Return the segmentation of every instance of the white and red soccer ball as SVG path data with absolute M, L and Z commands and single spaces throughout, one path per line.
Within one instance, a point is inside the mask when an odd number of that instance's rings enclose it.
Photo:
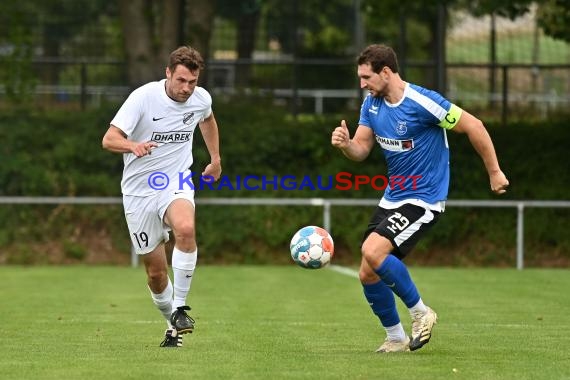
M 305 226 L 297 231 L 292 238 L 290 244 L 290 248 L 291 256 L 295 263 L 304 268 L 311 269 L 318 269 L 328 265 L 334 253 L 334 243 L 330 234 L 323 228 L 316 226 Z

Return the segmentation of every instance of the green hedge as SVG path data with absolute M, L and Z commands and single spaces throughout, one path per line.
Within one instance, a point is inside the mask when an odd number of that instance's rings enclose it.
M 5 114 L 0 121 L 1 195 L 92 196 L 120 196 L 122 157 L 101 149 L 101 139 L 118 106 L 114 103 L 89 112 L 49 111 L 24 114 Z M 364 163 L 351 162 L 330 146 L 330 133 L 342 116 L 353 128 L 357 120 L 357 112 L 327 116 L 305 115 L 294 118 L 265 98 L 252 103 L 227 102 L 214 104 L 220 130 L 224 173 L 230 180 L 249 175 L 265 176 L 328 177 L 342 171 L 365 175 L 385 174 L 385 166 L 380 150 L 376 149 Z M 129 263 L 128 234 L 120 206 L 41 206 L 3 205 L 0 209 L 0 263 L 47 263 L 102 262 Z M 501 164 L 511 183 L 508 193 L 500 198 L 491 194 L 483 165 L 465 135 L 449 133 L 452 173 L 450 199 L 566 199 L 570 175 L 565 151 L 570 132 L 565 120 L 544 125 L 487 126 L 494 140 Z M 287 246 L 293 232 L 302 225 L 322 223 L 322 209 L 317 207 L 227 206 L 202 206 L 197 210 L 198 234 L 202 262 L 245 263 L 289 263 Z M 409 258 L 410 264 L 513 266 L 515 257 L 516 209 L 471 209 L 449 208 L 446 213 Z M 561 266 L 570 263 L 568 210 L 526 209 L 525 214 L 525 247 L 527 264 L 533 266 Z M 332 233 L 336 244 L 337 262 L 347 264 L 358 263 L 360 237 L 372 210 L 367 207 L 339 207 L 332 208 Z M 199 190 L 196 197 L 283 197 L 380 198 L 381 194 L 368 186 L 358 191 L 322 190 L 231 190 L 226 186 L 222 190 Z M 195 172 L 200 172 L 209 159 L 199 132 L 195 138 Z

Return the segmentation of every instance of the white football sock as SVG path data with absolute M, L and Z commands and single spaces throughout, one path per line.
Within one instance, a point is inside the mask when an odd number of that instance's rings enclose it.
M 173 309 L 176 309 L 177 307 L 186 305 L 186 299 L 190 289 L 192 279 L 196 265 L 197 259 L 197 249 L 193 252 L 186 253 L 175 247 L 172 256 L 172 265 L 174 277 L 174 288 Z
M 385 329 L 387 334 L 388 340 L 393 341 L 403 341 L 406 339 L 406 335 L 403 327 L 401 323 L 399 323 L 393 326 L 387 327 L 385 327 Z
M 168 282 L 166 288 L 162 293 L 158 294 L 153 293 L 152 290 L 149 289 L 153 301 L 166 320 L 168 328 L 172 328 L 169 320 L 173 310 L 173 286 L 169 277 Z
M 421 298 L 420 299 L 413 307 L 409 308 L 410 315 L 411 315 L 413 319 L 414 315 L 419 313 L 424 314 L 427 312 L 427 308 L 423 302 Z

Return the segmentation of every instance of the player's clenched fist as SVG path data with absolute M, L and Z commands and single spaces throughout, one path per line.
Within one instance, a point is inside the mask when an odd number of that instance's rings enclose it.
M 490 176 L 490 180 L 491 190 L 497 194 L 503 194 L 508 190 L 506 190 L 509 185 L 509 181 L 508 180 L 503 172 L 499 170 L 499 171 L 495 172 Z
M 332 133 L 331 140 L 331 144 L 335 147 L 342 149 L 349 147 L 350 141 L 350 134 L 346 124 L 345 120 L 341 120 L 340 126 L 336 127 Z

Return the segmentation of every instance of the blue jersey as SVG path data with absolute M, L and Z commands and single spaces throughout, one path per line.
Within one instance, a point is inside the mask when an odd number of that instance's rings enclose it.
M 407 82 L 402 99 L 397 104 L 391 104 L 380 97 L 367 96 L 361 107 L 359 125 L 367 126 L 373 130 L 376 140 L 381 147 L 386 158 L 389 182 L 384 194 L 384 199 L 394 202 L 410 199 L 419 199 L 431 204 L 447 200 L 450 174 L 449 163 L 449 149 L 445 130 L 453 128 L 459 120 L 462 111 L 438 93 Z

